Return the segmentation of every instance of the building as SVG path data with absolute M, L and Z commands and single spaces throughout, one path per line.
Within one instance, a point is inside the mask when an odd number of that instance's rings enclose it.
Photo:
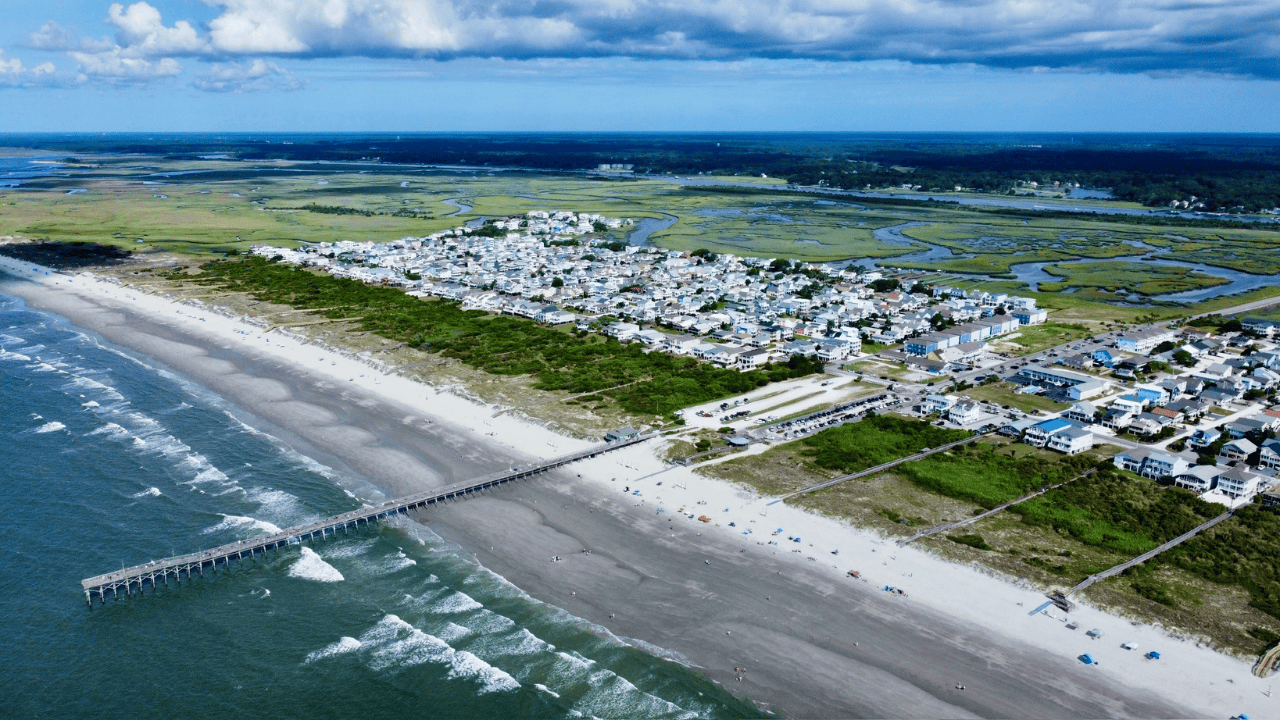
M 922 414 L 930 414 L 936 412 L 943 412 L 948 410 L 957 403 L 958 399 L 955 395 L 928 394 L 920 404 Z
M 1094 444 L 1094 435 L 1086 429 L 1072 426 L 1062 431 L 1050 435 L 1046 446 L 1050 449 L 1070 455 L 1074 455 L 1092 448 Z
M 1025 430 L 1023 441 L 1038 448 L 1045 447 L 1052 435 L 1066 430 L 1073 427 L 1070 421 L 1062 418 L 1054 418 L 1036 423 Z
M 1097 418 L 1098 411 L 1095 405 L 1091 402 L 1087 400 L 1081 400 L 1073 405 L 1067 411 L 1063 412 L 1062 417 L 1082 423 L 1093 423 Z
M 1257 466 L 1261 468 L 1276 469 L 1280 469 L 1280 439 L 1271 439 L 1264 442 L 1259 452 L 1259 460 Z
M 1166 328 L 1157 327 L 1144 330 L 1126 333 L 1116 338 L 1116 347 L 1123 352 L 1128 352 L 1143 355 L 1149 355 L 1154 348 L 1165 342 L 1174 342 L 1177 337 L 1177 331 Z
M 1222 434 L 1219 430 L 1211 428 L 1204 428 L 1196 430 L 1188 440 L 1187 444 L 1194 448 L 1204 448 L 1210 446 L 1220 438 Z
M 1158 479 L 1168 477 L 1176 477 L 1186 472 L 1188 464 L 1184 459 L 1172 454 L 1148 448 L 1140 448 L 1121 452 L 1113 458 L 1113 464 L 1120 469 L 1127 470 L 1151 479 Z
M 981 419 L 981 414 L 980 405 L 976 402 L 969 400 L 964 400 L 956 403 L 947 409 L 946 414 L 949 421 L 959 425 L 967 425 L 976 422 Z
M 625 426 L 625 427 L 610 431 L 605 436 L 605 440 L 609 442 L 614 442 L 627 440 L 639 435 L 639 431 L 633 427 Z
M 1218 491 L 1234 499 L 1254 495 L 1258 491 L 1261 477 L 1237 467 L 1223 471 L 1217 477 Z
M 1218 467 L 1210 465 L 1194 465 L 1175 477 L 1174 485 L 1197 493 L 1203 493 L 1216 488 L 1218 483 L 1217 478 L 1220 472 Z
M 1246 462 L 1253 453 L 1258 450 L 1257 446 L 1252 442 L 1244 437 L 1229 441 L 1225 444 L 1219 454 L 1219 457 L 1229 461 Z

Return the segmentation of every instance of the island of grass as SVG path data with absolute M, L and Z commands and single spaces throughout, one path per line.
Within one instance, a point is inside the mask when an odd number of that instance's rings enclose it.
M 1115 292 L 1120 290 L 1143 295 L 1162 295 L 1206 288 L 1226 284 L 1228 280 L 1186 267 L 1137 262 L 1096 262 L 1085 264 L 1054 264 L 1043 267 L 1046 273 L 1063 278 L 1061 283 L 1040 283 L 1040 290 L 1047 292 L 1054 292 L 1073 287 L 1090 287 Z

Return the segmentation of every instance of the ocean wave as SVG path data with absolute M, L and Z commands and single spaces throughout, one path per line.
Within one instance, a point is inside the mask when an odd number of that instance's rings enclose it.
M 0 350 L 0 359 L 27 362 L 31 362 L 31 357 L 25 354 L 4 350 Z
M 482 609 L 468 625 L 473 631 L 482 634 L 490 634 L 508 630 L 517 624 L 509 618 L 486 609 Z
M 33 432 L 40 434 L 53 432 L 65 429 L 66 426 L 62 423 L 57 421 L 52 421 L 42 425 Z
M 134 494 L 130 497 L 136 498 L 149 497 L 157 497 L 162 495 L 162 493 L 157 487 L 151 487 L 146 490 Z
M 470 629 L 449 621 L 444 628 L 440 630 L 438 634 L 440 638 L 447 642 L 451 642 L 462 638 L 473 633 Z
M 118 424 L 113 422 L 108 423 L 88 433 L 89 436 L 94 436 L 106 434 L 110 436 L 114 439 L 119 439 L 130 436 L 130 432 L 125 428 Z
M 482 604 L 476 601 L 468 595 L 459 591 L 452 594 L 446 597 L 437 605 L 430 608 L 430 612 L 438 614 L 445 614 L 465 612 L 483 608 Z
M 346 543 L 336 546 L 329 546 L 324 549 L 323 556 L 327 558 L 347 558 L 365 554 L 371 550 L 376 543 L 376 540 L 353 542 Z
M 557 650 L 555 654 L 574 667 L 584 669 L 588 668 L 595 664 L 595 661 L 585 657 L 574 651 L 565 652 Z
M 589 675 L 588 682 L 592 689 L 582 696 L 574 704 L 574 708 L 592 716 L 604 717 L 621 715 L 639 717 L 684 717 L 688 714 L 683 708 L 666 700 L 641 690 L 631 682 L 610 670 L 601 670 Z
M 504 671 L 491 665 L 470 652 L 456 650 L 439 638 L 424 632 L 403 621 L 397 616 L 389 614 L 360 639 L 363 645 L 376 645 L 368 666 L 376 671 L 422 664 L 430 662 L 448 665 L 448 679 L 468 678 L 481 682 L 480 693 L 511 691 L 522 687 L 513 677 Z
M 362 647 L 362 643 L 358 640 L 354 638 L 344 636 L 338 641 L 320 650 L 315 651 L 309 654 L 303 662 L 303 664 L 309 664 L 318 660 L 340 654 L 348 653 L 358 650 Z
M 263 521 L 250 517 L 222 514 L 223 520 L 217 524 L 204 530 L 202 534 L 210 534 L 236 528 L 243 528 L 259 530 L 266 534 L 273 534 L 281 532 L 281 528 L 269 522 Z
M 307 512 L 301 507 L 299 498 L 285 491 L 259 487 L 247 490 L 246 499 L 258 504 L 261 512 L 256 514 L 264 514 L 277 521 L 293 525 L 302 524 L 306 521 L 320 519 L 315 515 Z
M 535 682 L 535 688 L 555 698 L 559 698 L 561 696 L 559 694 L 551 690 L 544 685 Z
M 91 400 L 81 404 L 82 407 L 90 409 L 100 407 L 99 403 Z
M 301 547 L 301 557 L 289 569 L 288 574 L 293 577 L 323 582 L 339 582 L 345 579 L 341 573 L 331 565 L 324 561 L 321 557 L 308 547 Z

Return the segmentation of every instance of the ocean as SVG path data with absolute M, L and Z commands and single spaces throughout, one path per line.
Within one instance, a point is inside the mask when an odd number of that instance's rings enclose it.
M 476 563 L 470 555 L 417 524 L 385 525 L 236 565 L 211 577 L 88 607 L 78 581 L 103 572 L 253 536 L 385 499 L 362 479 L 341 475 L 291 450 L 217 395 L 147 360 L 111 346 L 54 315 L 29 309 L 18 299 L 0 293 L 0 420 L 8 439 L 0 445 L 0 509 L 7 527 L 0 544 L 0 634 L 7 648 L 0 670 L 0 717 L 147 716 L 197 718 L 277 717 L 454 718 L 733 718 L 759 714 L 684 664 L 650 654 L 556 607 L 540 602 Z

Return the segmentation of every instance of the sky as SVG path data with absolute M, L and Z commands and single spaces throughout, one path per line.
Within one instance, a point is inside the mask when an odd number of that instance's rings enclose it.
M 0 0 L 0 132 L 247 131 L 851 131 L 1280 132 L 1280 0 L 154 0 L 114 3 L 97 0 Z

